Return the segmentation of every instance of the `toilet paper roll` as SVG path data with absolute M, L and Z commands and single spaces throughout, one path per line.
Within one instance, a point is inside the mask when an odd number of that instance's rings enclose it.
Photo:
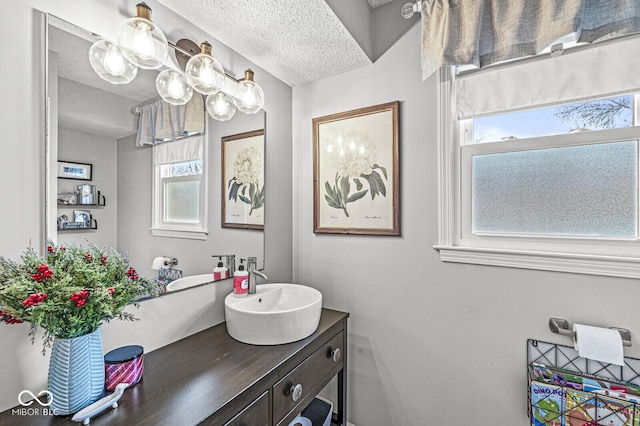
M 573 329 L 575 333 L 574 342 L 574 347 L 578 352 L 579 356 L 606 363 L 620 365 L 624 365 L 623 345 L 620 333 L 616 330 L 579 324 L 574 324 Z
M 171 260 L 170 258 L 161 256 L 160 257 L 156 257 L 153 261 L 151 268 L 155 270 L 165 269 L 169 268 L 168 264 Z
M 290 426 L 313 426 L 312 422 L 309 418 L 301 416 L 297 416 L 289 425 Z

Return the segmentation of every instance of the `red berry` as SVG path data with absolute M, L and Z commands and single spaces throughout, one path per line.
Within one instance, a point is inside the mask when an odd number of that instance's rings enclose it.
M 50 245 L 48 245 L 47 248 L 48 252 L 53 253 L 54 253 L 54 247 Z

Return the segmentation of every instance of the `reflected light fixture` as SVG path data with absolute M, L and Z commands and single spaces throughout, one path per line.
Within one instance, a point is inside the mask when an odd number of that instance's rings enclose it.
M 158 26 L 153 24 L 151 20 L 151 9 L 143 2 L 136 5 L 136 17 L 129 18 L 120 25 L 118 32 L 118 43 L 120 47 L 131 62 L 144 69 L 158 69 L 163 65 L 168 56 L 168 47 L 167 40 L 165 36 Z
M 201 52 L 189 59 L 185 67 L 185 74 L 190 85 L 198 92 L 207 95 L 217 93 L 222 87 L 225 81 L 224 71 L 220 63 L 212 55 L 212 45 L 205 40 L 200 46 Z
M 193 93 L 193 89 L 188 83 L 186 77 L 181 72 L 171 69 L 166 69 L 159 73 L 156 79 L 156 88 L 159 94 L 165 102 L 175 105 L 185 105 L 192 97 Z
M 89 55 L 90 64 L 94 70 L 102 79 L 114 84 L 126 84 L 132 81 L 136 76 L 139 68 L 128 60 L 118 45 L 104 40 L 99 40 L 90 47 Z
M 244 79 L 238 80 L 226 73 L 218 60 L 213 57 L 211 44 L 205 41 L 199 46 L 189 39 L 181 39 L 175 44 L 168 42 L 160 28 L 151 21 L 151 9 L 143 2 L 136 5 L 136 16 L 128 19 L 119 27 L 117 43 L 101 40 L 93 44 L 89 51 L 89 57 L 92 68 L 102 79 L 114 84 L 125 84 L 130 82 L 136 77 L 138 68 L 149 69 L 157 69 L 163 66 L 167 60 L 169 46 L 174 49 L 178 65 L 184 72 L 174 68 L 165 69 L 156 77 L 156 89 L 165 102 L 175 105 L 184 105 L 192 98 L 194 90 L 200 94 L 207 95 L 205 104 L 208 114 L 213 118 L 220 121 L 230 120 L 238 110 L 247 114 L 257 113 L 263 107 L 265 99 L 264 92 L 254 80 L 254 72 L 250 69 L 246 69 Z M 233 87 L 225 87 L 226 78 L 234 81 Z
M 264 93 L 262 89 L 258 84 L 254 82 L 254 75 L 253 70 L 249 69 L 245 71 L 245 77 L 240 83 L 234 98 L 234 102 L 237 108 L 242 112 L 248 114 L 253 114 L 258 112 L 264 106 Z
M 219 121 L 228 121 L 236 114 L 236 107 L 229 95 L 222 92 L 218 92 L 214 94 L 208 95 L 206 99 L 205 106 L 208 113 L 211 117 Z

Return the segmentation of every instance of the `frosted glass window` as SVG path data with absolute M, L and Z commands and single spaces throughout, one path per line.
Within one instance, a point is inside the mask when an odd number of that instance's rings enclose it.
M 184 181 L 182 182 L 165 182 L 165 221 L 170 222 L 178 222 L 197 223 L 199 220 L 199 215 L 200 181 Z
M 475 155 L 472 160 L 472 232 L 477 233 L 594 237 L 637 238 L 638 201 L 637 196 L 637 141 L 618 142 L 542 149 L 527 151 Z

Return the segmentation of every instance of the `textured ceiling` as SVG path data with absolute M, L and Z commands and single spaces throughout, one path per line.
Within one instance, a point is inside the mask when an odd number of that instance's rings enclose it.
M 57 55 L 57 64 L 59 80 L 58 119 L 59 127 L 70 129 L 85 133 L 99 135 L 118 139 L 135 133 L 135 121 L 133 115 L 128 126 L 98 119 L 91 115 L 83 114 L 82 108 L 77 105 L 83 105 L 84 100 L 94 95 L 92 91 L 97 89 L 123 97 L 122 104 L 134 106 L 159 97 L 155 88 L 155 79 L 158 71 L 139 69 L 138 74 L 132 82 L 126 85 L 115 85 L 100 79 L 90 66 L 88 52 L 95 38 L 91 33 L 52 16 L 50 20 L 49 33 L 49 50 Z
M 296 1 L 268 0 L 157 0 L 162 4 L 181 15 L 237 52 L 291 86 L 301 85 L 371 64 L 370 59 L 329 6 L 325 0 L 300 0 Z M 383 3 L 387 0 L 370 0 L 371 3 Z

